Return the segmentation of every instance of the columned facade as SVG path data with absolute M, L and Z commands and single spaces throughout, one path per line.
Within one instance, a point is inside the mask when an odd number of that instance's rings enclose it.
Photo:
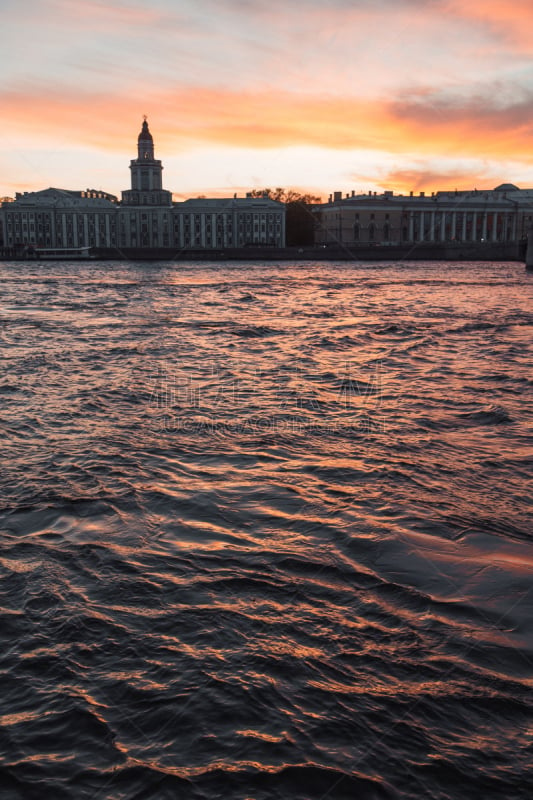
M 175 246 L 181 249 L 208 248 L 230 248 L 260 245 L 284 246 L 285 238 L 285 217 L 283 204 L 268 198 L 255 197 L 237 198 L 228 199 L 193 199 L 174 205 L 173 212 Z
M 3 229 L 3 246 L 11 248 L 40 248 L 114 247 L 117 242 L 117 217 L 118 211 L 117 198 L 106 193 L 93 190 L 79 191 L 71 191 L 51 188 L 42 191 L 17 194 L 14 202 L 4 203 L 0 209 L 0 224 Z
M 418 195 L 396 195 L 392 192 L 342 196 L 341 192 L 335 192 L 328 202 L 317 207 L 320 222 L 317 226 L 316 244 L 361 244 L 446 243 L 517 242 L 525 233 L 533 216 L 533 189 L 521 189 L 511 184 L 503 184 L 493 190 L 441 192 L 426 195 L 423 191 Z

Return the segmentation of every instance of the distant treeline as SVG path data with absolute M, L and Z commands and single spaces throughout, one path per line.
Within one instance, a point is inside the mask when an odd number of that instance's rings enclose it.
M 279 187 L 273 190 L 268 188 L 250 192 L 251 197 L 267 197 L 273 200 L 284 203 L 286 207 L 286 243 L 287 247 L 296 246 L 310 246 L 314 244 L 314 231 L 317 220 L 316 215 L 312 213 L 311 206 L 321 203 L 321 198 L 310 194 L 303 194 L 291 189 L 287 190 Z

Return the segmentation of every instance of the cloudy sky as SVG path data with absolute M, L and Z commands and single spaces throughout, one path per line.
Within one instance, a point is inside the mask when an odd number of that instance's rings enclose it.
M 508 180 L 522 187 L 533 187 L 533 3 L 529 0 L 331 0 L 131 0 L 2 0 L 0 103 L 1 110 L 0 196 L 52 186 L 75 189 L 96 188 L 118 193 L 129 186 L 129 160 L 134 157 L 143 114 L 147 114 L 158 156 L 164 163 L 164 184 L 178 199 L 196 195 L 222 196 L 257 188 L 281 186 L 319 193 L 325 200 L 331 191 L 434 190 L 449 188 L 487 188 Z

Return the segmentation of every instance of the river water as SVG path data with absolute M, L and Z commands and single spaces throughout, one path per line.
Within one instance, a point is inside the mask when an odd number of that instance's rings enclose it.
M 533 463 L 532 371 L 533 276 L 514 263 L 257 264 L 94 263 L 1 264 L 0 339 L 4 363 L 0 382 L 2 454 L 0 513 L 0 796 L 6 800 L 139 800 L 158 799 L 327 800 L 390 798 L 461 800 L 530 798 L 533 793 L 532 751 L 533 581 L 531 474 Z

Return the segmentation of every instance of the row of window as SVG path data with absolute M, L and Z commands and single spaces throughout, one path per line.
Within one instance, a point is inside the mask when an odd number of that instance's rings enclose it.
M 253 242 L 281 244 L 282 222 L 280 213 L 206 213 L 182 212 L 178 214 L 144 211 L 121 211 L 117 210 L 99 213 L 50 211 L 22 211 L 3 213 L 0 209 L 0 241 L 4 240 L 7 245 L 32 244 L 40 246 L 115 246 L 119 239 L 123 246 L 207 246 L 239 246 Z
M 516 213 L 473 211 L 418 211 L 410 212 L 406 211 L 399 215 L 395 215 L 395 219 L 407 222 L 411 220 L 419 220 L 423 218 L 427 225 L 431 219 L 435 225 L 440 224 L 444 219 L 450 222 L 455 218 L 457 225 L 461 224 L 464 219 L 471 220 L 475 218 L 478 222 L 484 219 L 490 224 L 493 219 L 509 221 L 520 218 Z M 363 222 L 365 218 L 371 222 L 375 221 L 375 213 L 363 214 L 356 213 L 352 215 L 337 213 L 335 215 L 336 224 L 349 224 L 353 221 L 356 224 Z M 325 224 L 330 224 L 331 217 L 329 214 L 324 217 Z M 386 213 L 384 217 L 385 222 L 390 221 L 390 214 Z
M 400 230 L 402 241 L 417 240 L 415 241 L 425 240 L 429 241 L 443 238 L 448 241 L 462 239 L 468 241 L 474 239 L 481 240 L 485 237 L 494 238 L 498 241 L 510 241 L 516 238 L 516 232 L 510 223 L 497 225 L 495 230 L 490 226 L 486 231 L 480 221 L 474 226 L 470 220 L 465 225 L 453 227 L 449 222 L 445 224 L 444 229 L 440 226 L 431 227 L 426 225 L 422 228 L 417 222 L 411 226 L 404 225 Z M 353 227 L 352 233 L 354 242 L 364 241 L 373 242 L 377 241 L 390 242 L 392 238 L 392 230 L 389 223 L 385 223 L 381 230 L 372 222 L 364 230 L 357 222 Z M 346 227 L 342 230 L 330 229 L 326 231 L 326 239 L 334 241 L 337 233 L 339 240 L 346 240 Z

